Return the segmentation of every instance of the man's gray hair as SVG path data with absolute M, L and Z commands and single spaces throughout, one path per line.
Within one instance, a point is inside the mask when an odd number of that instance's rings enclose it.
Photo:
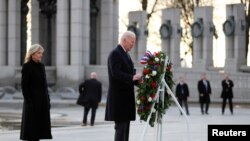
M 120 42 L 121 42 L 125 39 L 132 38 L 136 38 L 136 36 L 134 32 L 130 31 L 125 31 L 121 37 Z

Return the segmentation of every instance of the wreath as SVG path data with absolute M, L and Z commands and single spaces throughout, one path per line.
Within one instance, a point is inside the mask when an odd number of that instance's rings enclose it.
M 227 20 L 223 23 L 223 30 L 225 35 L 228 36 L 232 36 L 234 34 L 235 30 L 235 23 L 233 18 L 231 18 Z
M 191 27 L 191 32 L 193 37 L 197 38 L 202 36 L 204 30 L 204 26 L 202 22 L 200 21 L 196 21 L 196 23 L 195 21 Z
M 158 89 L 160 86 L 162 82 L 162 77 L 165 77 L 164 78 L 170 89 L 173 87 L 174 83 L 173 79 L 172 81 L 173 74 L 171 70 L 172 66 L 172 64 L 168 59 L 168 58 L 164 53 L 160 51 L 153 54 L 152 54 L 148 50 L 140 61 L 140 63 L 145 65 L 143 69 L 143 74 L 138 86 L 136 98 L 137 112 L 140 117 L 141 122 L 142 121 L 147 121 L 148 117 L 149 119 L 149 124 L 152 128 L 154 126 L 155 122 L 160 123 L 162 118 L 163 114 L 165 114 L 166 109 L 168 109 L 172 102 L 168 93 L 166 89 L 165 89 L 164 93 L 157 93 Z M 162 73 L 163 75 L 165 70 L 165 76 L 162 76 Z M 161 94 L 164 96 L 159 96 L 159 94 Z M 167 61 L 165 65 L 165 60 Z

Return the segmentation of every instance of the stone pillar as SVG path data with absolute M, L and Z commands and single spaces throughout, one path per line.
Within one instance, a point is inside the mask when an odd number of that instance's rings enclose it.
M 0 0 L 0 6 L 0 18 L 1 18 L 0 22 L 2 23 L 0 29 L 1 30 L 0 35 L 0 42 L 2 46 L 0 50 L 1 59 L 0 64 L 0 86 L 5 85 L 10 85 L 14 86 L 15 80 L 15 72 L 16 66 L 20 64 L 20 15 L 21 1 L 16 0 L 8 1 L 8 3 L 5 1 Z
M 119 0 L 115 0 L 114 2 L 113 0 L 113 6 L 114 4 L 113 10 L 113 14 L 112 12 L 113 16 L 113 20 L 114 18 L 113 23 L 113 47 L 117 45 L 118 41 L 119 33 L 119 19 L 118 21 L 119 17 Z
M 160 28 L 160 32 L 162 40 L 162 51 L 167 54 L 169 58 L 173 64 L 173 68 L 181 67 L 180 66 L 180 42 L 181 36 L 180 17 L 180 10 L 175 8 L 170 8 L 168 9 L 164 9 L 162 12 L 162 24 Z
M 203 7 L 195 7 L 194 12 L 194 17 L 195 21 L 192 26 L 192 33 L 194 42 L 193 45 L 193 68 L 196 69 L 203 71 L 209 69 L 207 68 L 213 67 L 213 34 L 214 30 L 213 21 L 213 8 L 210 6 L 207 6 Z
M 247 60 L 245 47 L 246 45 L 246 32 L 247 24 L 246 26 L 245 16 L 244 5 L 242 4 L 233 4 L 231 5 L 227 5 L 226 8 L 226 14 L 227 20 L 224 22 L 223 27 L 224 32 L 226 36 L 225 45 L 226 54 L 225 63 L 225 70 L 228 72 L 235 72 L 240 70 L 240 67 L 246 65 L 246 58 Z
M 129 12 L 129 26 L 137 27 L 135 28 L 137 29 L 136 32 L 137 36 L 136 47 L 134 47 L 131 51 L 130 55 L 135 64 L 139 64 L 141 58 L 142 58 L 146 51 L 147 46 L 146 48 L 147 28 L 146 23 L 147 15 L 146 11 L 131 11 L 133 12 Z
M 69 61 L 70 51 L 70 40 L 69 36 L 70 34 L 69 29 L 70 31 L 70 26 L 69 22 L 70 20 L 69 11 L 70 1 L 68 0 L 61 0 L 57 1 L 57 7 L 56 26 L 56 32 L 57 30 L 56 37 L 56 66 L 61 66 L 70 65 L 70 59 Z
M 89 25 L 89 15 L 90 5 L 89 0 L 81 1 L 83 0 L 72 0 L 71 3 L 71 40 L 71 60 L 70 64 L 73 65 L 81 65 L 79 66 L 88 65 L 89 63 Z
M 98 60 L 100 60 L 100 64 L 102 65 L 106 65 L 107 63 L 107 59 L 110 52 L 114 47 L 114 38 L 118 39 L 117 38 L 118 28 L 117 29 L 118 23 L 118 11 L 114 11 L 117 6 L 117 4 L 115 4 L 119 2 L 115 2 L 112 0 L 101 0 L 101 6 L 99 14 L 100 14 L 101 22 L 100 28 L 101 30 L 100 53 L 101 54 L 97 54 L 97 57 L 101 56 L 100 57 Z M 115 42 L 117 45 L 117 40 Z M 117 28 L 114 28 L 115 27 Z
M 77 88 L 79 84 L 84 78 L 84 66 L 89 64 L 89 24 L 89 10 L 90 5 L 89 0 L 70 0 L 70 2 L 64 0 L 62 1 L 58 1 L 57 30 L 57 58 L 57 86 L 60 87 L 65 86 L 70 87 Z M 61 47 L 60 44 L 65 44 Z M 61 17 L 63 14 L 64 18 Z M 69 16 L 65 16 L 65 14 L 68 15 Z M 63 29 L 59 31 L 58 29 Z M 63 59 L 59 61 L 58 59 Z
M 204 7 L 195 7 L 194 12 L 194 17 L 195 21 L 192 26 L 193 45 L 193 68 L 196 69 L 203 71 L 209 69 L 207 68 L 213 67 L 213 36 L 214 28 L 212 18 L 213 20 L 213 8 L 210 6 L 206 6 Z
M 7 27 L 8 23 L 7 18 L 7 7 L 6 0 L 0 0 L 0 67 L 7 65 L 7 52 L 6 54 L 7 48 L 7 41 L 6 43 L 7 36 L 6 38 L 7 34 Z
M 32 0 L 31 3 L 32 1 L 31 6 L 32 4 L 31 9 L 31 19 L 32 17 L 31 24 L 32 24 L 31 29 L 31 33 L 32 37 L 31 40 L 31 44 L 40 43 L 39 40 L 39 10 L 40 12 L 39 4 L 37 0 Z
M 67 80 L 70 76 L 70 52 L 71 54 L 70 47 L 70 16 L 71 16 L 69 11 L 71 2 L 70 0 L 59 0 L 61 1 L 57 1 L 57 7 L 56 26 L 56 72 L 56 83 L 58 87 L 63 86 L 68 84 L 68 80 Z
M 8 65 L 14 67 L 18 65 L 19 67 L 20 65 L 20 54 L 21 56 L 20 47 L 20 42 L 21 44 L 20 37 L 20 25 L 21 1 L 17 0 L 10 0 L 12 1 L 8 1 Z

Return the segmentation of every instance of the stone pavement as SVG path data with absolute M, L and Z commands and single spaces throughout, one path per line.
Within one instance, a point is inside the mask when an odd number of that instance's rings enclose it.
M 163 121 L 162 134 L 162 140 L 167 141 L 207 141 L 207 125 L 212 124 L 250 124 L 250 119 L 249 121 L 250 114 L 249 105 L 235 105 L 234 111 L 235 109 L 234 115 L 231 115 L 227 106 L 226 109 L 225 115 L 221 115 L 221 110 L 220 105 L 211 104 L 209 112 L 209 115 L 200 115 L 200 109 L 198 104 L 190 104 L 189 107 L 190 112 L 190 116 L 188 116 L 189 126 L 186 123 L 184 116 L 181 116 L 178 108 L 174 105 L 169 109 L 167 111 Z M 104 121 L 105 106 L 101 105 L 97 111 L 96 120 L 95 126 L 88 126 L 90 125 L 84 127 L 80 126 L 81 120 L 82 120 L 83 108 L 79 106 L 74 104 L 76 102 L 73 100 L 66 100 L 66 101 L 57 103 L 52 101 L 51 115 L 53 128 L 52 129 L 53 141 L 113 141 L 114 135 L 114 126 L 113 122 L 108 122 Z M 12 104 L 12 106 L 0 102 L 0 141 L 15 141 L 19 140 L 20 126 L 21 104 Z M 130 141 L 136 141 L 140 140 L 143 130 L 145 126 L 145 122 L 141 122 L 137 120 L 131 123 L 130 134 Z M 143 141 L 151 141 L 156 140 L 156 134 L 157 128 L 148 127 Z M 5 128 L 8 126 L 9 131 Z M 14 126 L 13 130 L 10 126 Z M 190 130 L 188 131 L 188 127 Z M 7 105 L 9 106 L 2 106 Z M 5 117 L 10 116 L 7 118 Z

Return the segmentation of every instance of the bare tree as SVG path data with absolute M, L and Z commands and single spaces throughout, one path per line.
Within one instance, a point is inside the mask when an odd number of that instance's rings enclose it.
M 183 28 L 182 33 L 182 41 L 189 47 L 189 51 L 187 51 L 186 50 L 185 55 L 190 51 L 191 52 L 192 52 L 193 44 L 192 37 L 190 31 L 191 26 L 193 22 L 194 17 L 193 15 L 195 4 L 193 0 L 185 0 L 187 1 L 180 0 L 176 0 L 171 3 L 172 8 L 173 7 L 178 8 L 181 10 L 181 24 Z M 199 0 L 196 0 L 196 3 L 199 4 Z
M 143 11 L 150 11 L 148 12 L 147 13 L 147 27 L 149 25 L 150 19 L 154 13 L 158 11 L 162 9 L 158 9 L 158 10 L 156 8 L 159 3 L 159 0 L 154 0 L 153 5 L 151 9 L 148 8 L 148 0 L 141 0 L 142 8 Z
M 247 23 L 246 26 L 247 24 L 246 31 L 246 44 L 245 48 L 246 54 L 245 55 L 247 59 L 248 50 L 249 40 L 249 32 L 250 18 L 250 1 L 248 0 L 241 0 L 241 4 L 242 2 L 245 6 L 246 23 Z
M 155 2 L 153 2 L 153 5 L 150 10 L 148 6 L 149 0 L 141 0 L 142 8 L 143 10 L 148 11 L 149 11 L 147 17 L 147 27 L 149 24 L 150 20 L 154 13 L 162 9 L 156 9 L 159 7 L 156 5 L 164 5 L 160 7 L 165 8 L 170 7 L 179 8 L 181 11 L 181 26 L 183 27 L 182 34 L 183 35 L 181 40 L 189 47 L 189 50 L 184 53 L 187 54 L 188 52 L 192 52 L 193 43 L 191 34 L 190 30 L 193 23 L 194 15 L 193 17 L 194 7 L 199 6 L 201 6 L 201 4 L 204 4 L 206 0 L 165 0 L 161 1 L 157 0 L 151 0 Z M 215 28 L 214 37 L 217 38 L 218 38 L 218 36 Z

